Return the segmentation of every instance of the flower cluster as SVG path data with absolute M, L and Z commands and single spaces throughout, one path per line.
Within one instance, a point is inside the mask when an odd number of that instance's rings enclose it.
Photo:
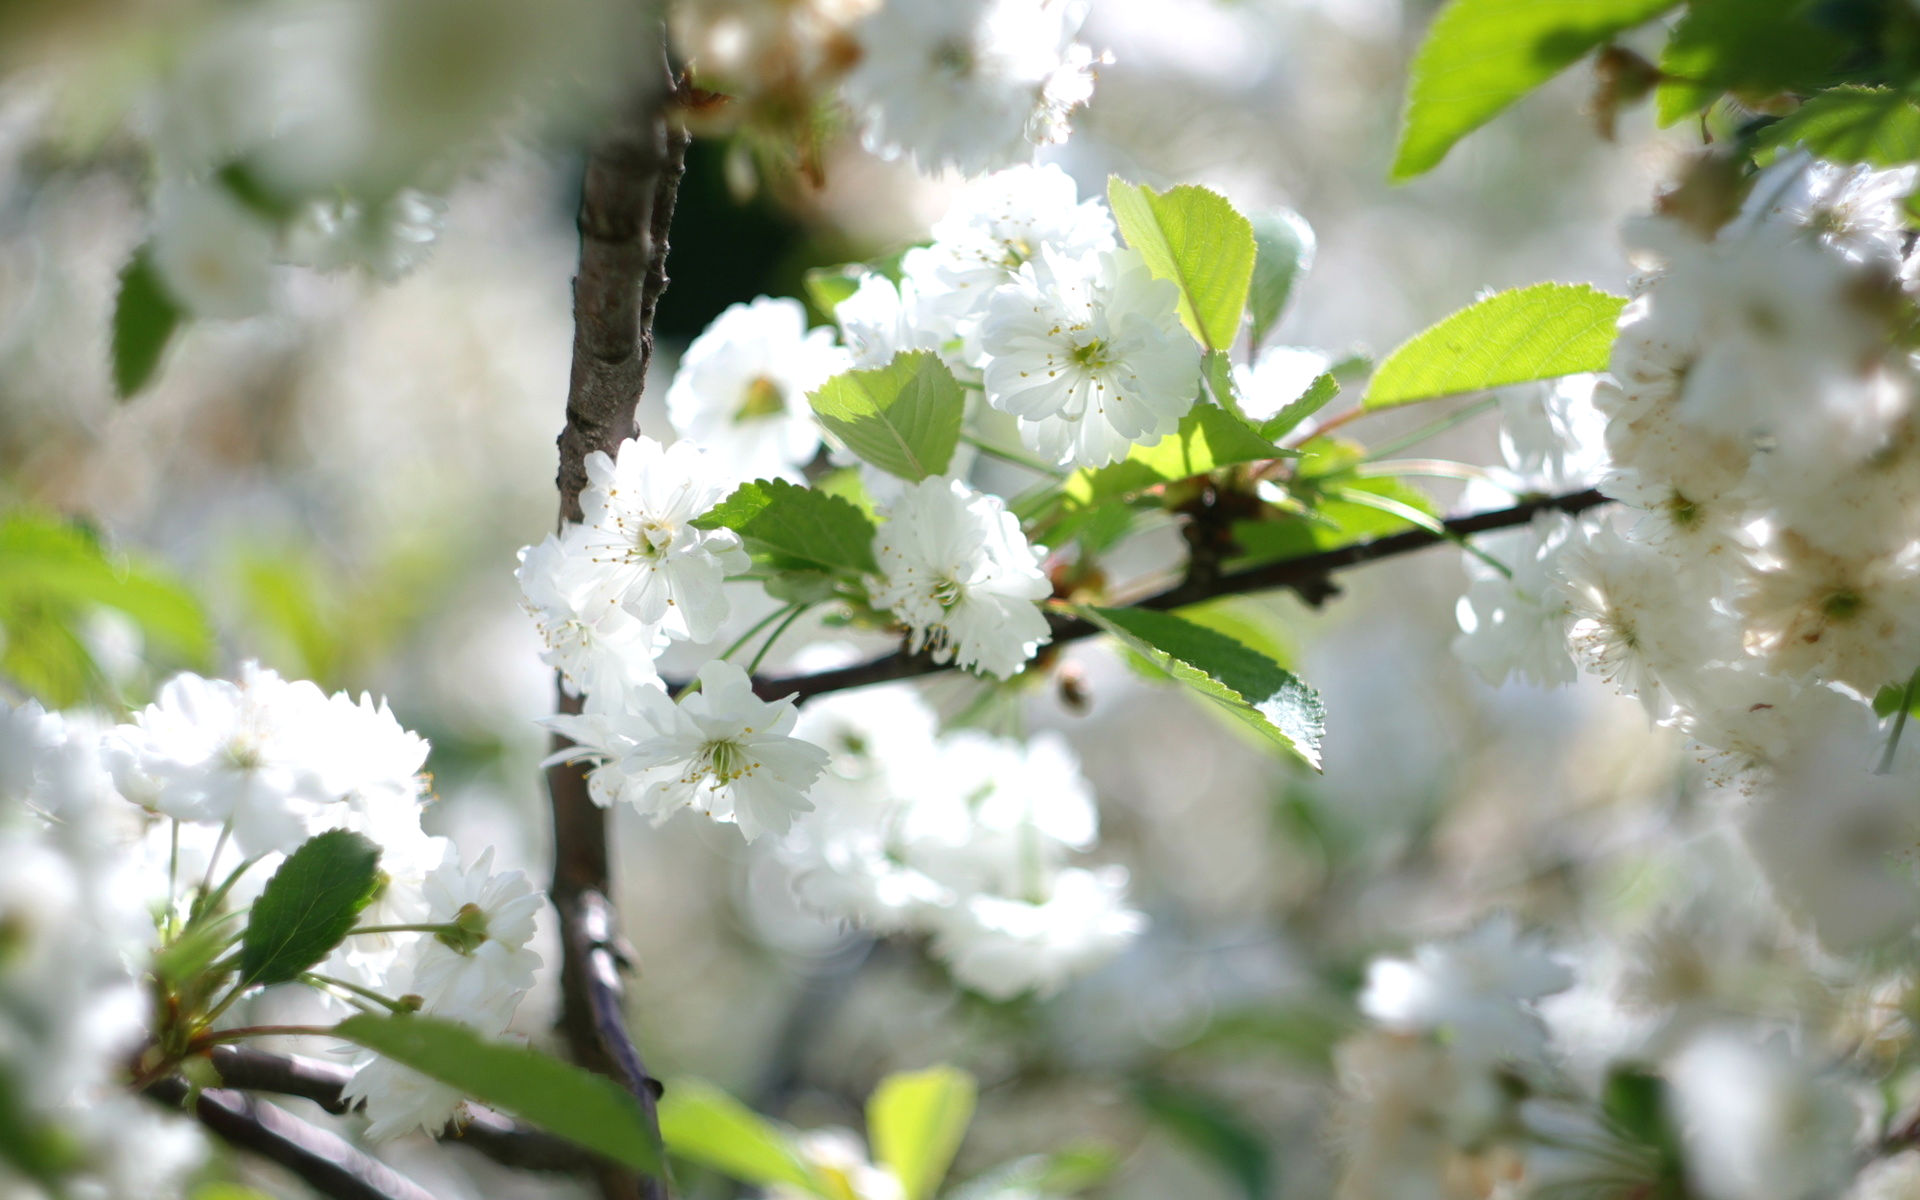
M 1741 794 L 1735 819 L 1779 902 L 1835 950 L 1859 950 L 1909 932 L 1920 913 L 1920 877 L 1896 856 L 1920 826 L 1908 753 L 1900 752 L 1898 725 L 1883 737 L 1870 701 L 1906 708 L 1920 652 L 1920 378 L 1898 335 L 1914 297 L 1899 206 L 1917 171 L 1840 167 L 1792 154 L 1756 177 L 1740 215 L 1708 234 L 1669 215 L 1638 221 L 1631 237 L 1645 278 L 1621 319 L 1609 373 L 1584 397 L 1564 395 L 1553 410 L 1559 436 L 1514 435 L 1506 448 L 1515 468 L 1541 475 L 1577 461 L 1555 484 L 1603 467 L 1599 485 L 1623 510 L 1582 524 L 1557 516 L 1484 546 L 1511 568 L 1501 579 L 1482 568 L 1462 606 L 1462 651 L 1490 674 L 1565 683 L 1571 661 L 1640 700 L 1652 716 L 1692 738 L 1712 778 Z M 1544 463 L 1542 446 L 1566 447 L 1556 463 Z
M 1046 993 L 1114 954 L 1142 930 L 1143 918 L 1123 905 L 1124 869 L 1068 866 L 1069 856 L 1091 849 L 1097 836 L 1097 810 L 1071 750 L 1057 737 L 1041 735 L 1023 743 L 966 731 L 938 735 L 934 716 L 914 690 L 898 685 L 817 700 L 801 714 L 800 731 L 833 753 L 816 791 L 816 811 L 801 820 L 775 850 L 793 873 L 800 900 L 819 913 L 877 930 L 931 934 L 935 950 L 962 984 L 1002 999 L 1030 990 Z

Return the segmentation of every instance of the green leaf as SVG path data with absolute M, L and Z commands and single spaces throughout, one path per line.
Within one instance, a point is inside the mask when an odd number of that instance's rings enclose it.
M 747 547 L 779 569 L 861 573 L 878 571 L 872 552 L 875 525 L 849 500 L 782 480 L 758 480 L 744 484 L 695 523 L 702 528 L 729 528 L 740 534 Z
M 1207 385 L 1216 403 L 1225 411 L 1244 421 L 1244 415 L 1239 388 L 1233 376 L 1231 355 L 1225 350 L 1208 351 L 1203 357 L 1203 369 Z
M 1664 127 L 1709 106 L 1724 91 L 1760 99 L 1785 92 L 1812 91 L 1821 85 L 1847 48 L 1845 42 L 1809 19 L 1807 0 L 1691 0 L 1685 16 L 1675 27 L 1658 63 L 1663 79 L 1655 94 L 1657 121 Z
M 1175 433 L 1150 446 L 1136 446 L 1125 460 L 1105 467 L 1078 471 L 1064 482 L 1062 494 L 1069 508 L 1084 508 L 1138 493 L 1157 485 L 1241 463 L 1295 456 L 1295 452 L 1278 448 L 1242 420 L 1209 402 L 1200 402 L 1184 417 Z
M 1316 377 L 1302 395 L 1289 403 L 1259 426 L 1260 437 L 1275 441 L 1289 433 L 1335 398 L 1341 390 L 1340 382 L 1329 372 Z
M 1435 167 L 1455 143 L 1596 47 L 1674 7 L 1680 0 L 1452 0 L 1436 17 L 1413 63 L 1406 112 L 1390 177 L 1396 181 L 1408 180 Z
M 1209 350 L 1227 350 L 1236 338 L 1247 299 L 1256 257 L 1256 245 L 1252 226 L 1222 195 L 1195 185 L 1181 185 L 1161 194 L 1115 177 L 1109 178 L 1108 197 L 1117 224 L 1128 245 L 1140 252 L 1154 276 L 1174 282 L 1180 291 L 1180 315 L 1188 330 Z
M 286 858 L 252 906 L 241 947 L 241 982 L 246 985 L 267 985 L 291 981 L 326 957 L 346 936 L 378 888 L 379 846 L 358 833 L 337 829 L 314 835 Z
M 386 1017 L 363 1015 L 347 1019 L 332 1030 L 333 1035 L 363 1047 L 457 1089 L 477 1101 L 538 1126 L 635 1171 L 658 1175 L 661 1157 L 642 1111 L 635 1099 L 610 1080 L 531 1049 L 492 1041 L 463 1025 L 417 1014 Z
M 1299 214 L 1288 208 L 1253 214 L 1250 221 L 1257 249 L 1249 294 L 1252 344 L 1258 347 L 1279 319 L 1296 283 L 1310 269 L 1317 244 L 1312 229 Z
M 859 285 L 859 277 L 855 272 L 856 268 L 816 268 L 805 272 L 803 283 L 808 299 L 823 317 L 831 319 L 839 303 L 855 293 Z
M 1494 294 L 1454 313 L 1401 345 L 1377 367 L 1362 403 L 1365 408 L 1378 408 L 1438 398 L 1516 383 L 1604 370 L 1608 364 L 1616 323 L 1627 301 L 1585 285 L 1542 283 Z
M 885 367 L 846 372 L 830 380 L 808 398 L 825 427 L 864 460 L 912 483 L 945 472 L 958 440 L 964 407 L 963 391 L 941 359 L 928 351 L 900 353 Z
M 877 1164 L 890 1168 L 901 1183 L 905 1200 L 930 1200 L 945 1177 L 973 1115 L 977 1089 L 972 1075 L 951 1066 L 936 1066 L 924 1070 L 892 1074 L 879 1082 L 867 1103 L 868 1133 Z
M 1083 1145 L 1048 1154 L 1027 1156 L 988 1170 L 950 1193 L 949 1200 L 1005 1200 L 1010 1196 L 1061 1197 L 1099 1186 L 1109 1178 L 1120 1165 L 1120 1157 L 1110 1148 L 1099 1145 Z
M 1229 569 L 1294 558 L 1403 531 L 1413 527 L 1412 522 L 1371 505 L 1330 496 L 1316 496 L 1311 514 L 1235 522 L 1230 532 L 1241 552 L 1229 561 Z M 1337 480 L 1340 493 L 1368 492 L 1432 517 L 1438 514 L 1431 497 L 1405 479 L 1385 477 L 1359 478 L 1348 476 Z
M 1142 1083 L 1135 1090 L 1137 1100 L 1150 1117 L 1225 1174 L 1248 1200 L 1266 1200 L 1273 1175 L 1271 1155 L 1264 1139 L 1224 1102 L 1210 1095 L 1158 1081 Z
M 1316 771 L 1320 769 L 1325 712 L 1317 692 L 1272 660 L 1228 636 L 1168 613 L 1138 608 L 1100 608 L 1080 606 L 1080 614 L 1183 683 L 1218 704 L 1266 740 L 1298 756 Z
M 25 606 L 77 616 L 93 605 L 114 609 L 133 621 L 154 648 L 198 667 L 211 659 L 215 638 L 207 617 L 199 603 L 179 584 L 160 571 L 137 560 L 113 561 L 90 531 L 32 511 L 17 511 L 0 519 L 0 614 Z
M 184 315 L 161 282 L 147 247 L 140 248 L 122 272 L 112 325 L 112 374 L 117 395 L 124 400 L 141 390 L 152 378 L 164 350 Z
M 697 1079 L 674 1080 L 664 1091 L 658 1110 L 662 1139 L 671 1154 L 712 1168 L 738 1180 L 762 1186 L 785 1185 L 822 1197 L 832 1195 L 818 1172 L 795 1149 L 790 1131 L 761 1117 L 722 1090 Z
M 1761 130 L 1755 140 L 1757 160 L 1771 162 L 1781 150 L 1796 144 L 1804 146 L 1817 157 L 1843 163 L 1866 163 L 1883 168 L 1920 160 L 1920 108 L 1911 94 L 1886 88 L 1841 86 L 1813 95 L 1792 113 Z

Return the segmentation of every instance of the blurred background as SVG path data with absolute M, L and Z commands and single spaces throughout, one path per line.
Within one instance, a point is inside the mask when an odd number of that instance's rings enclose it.
M 537 767 L 553 686 L 512 577 L 516 550 L 553 528 L 555 448 L 565 401 L 580 148 L 635 70 L 624 16 L 573 3 L 537 20 L 504 0 L 432 5 L 341 46 L 339 3 L 117 5 L 94 3 L 6 6 L 0 39 L 0 500 L 74 516 L 180 573 L 217 616 L 224 670 L 248 656 L 326 687 L 379 692 L 434 745 L 431 828 L 543 876 L 549 840 Z M 1073 707 L 1049 684 L 1022 693 L 1026 728 L 1059 730 L 1077 750 L 1102 805 L 1101 860 L 1125 863 L 1150 930 L 1118 960 L 1051 999 L 995 1003 L 960 992 L 918 945 L 873 942 L 798 911 L 781 870 L 727 829 L 697 818 L 618 823 L 618 898 L 639 963 L 631 997 L 636 1038 L 661 1076 L 700 1075 L 797 1126 L 859 1125 L 859 1103 L 883 1073 L 945 1060 L 977 1073 L 983 1100 L 958 1176 L 1028 1153 L 1104 1144 L 1122 1164 L 1093 1194 L 1115 1198 L 1310 1197 L 1333 1192 L 1332 1046 L 1349 1024 L 1366 959 L 1507 908 L 1563 945 L 1640 929 L 1702 889 L 1756 887 L 1717 845 L 1688 837 L 1687 766 L 1634 705 L 1588 683 L 1560 692 L 1486 685 L 1448 651 L 1464 576 L 1456 552 L 1438 549 L 1341 577 L 1343 593 L 1316 612 L 1287 595 L 1238 602 L 1236 617 L 1324 693 L 1329 714 L 1324 777 L 1260 750 L 1178 690 L 1145 684 L 1105 645 L 1082 642 L 1064 656 L 1090 702 Z M 1438 171 L 1400 189 L 1384 184 L 1408 60 L 1434 7 L 1420 0 L 1095 0 L 1081 40 L 1112 55 L 1069 144 L 1045 152 L 1095 195 L 1108 177 L 1214 185 L 1244 210 L 1291 205 L 1318 233 L 1318 256 L 1274 340 L 1329 352 L 1380 351 L 1488 290 L 1548 279 L 1625 286 L 1617 223 L 1644 207 L 1689 138 L 1630 111 L 1609 142 L 1584 110 L 1594 81 L 1579 69 L 1460 146 Z M 478 145 L 410 182 L 434 198 L 440 232 L 425 261 L 401 278 L 276 266 L 263 312 L 183 326 L 145 392 L 116 400 L 108 345 L 118 275 L 148 233 L 154 181 L 178 146 L 182 79 L 246 108 L 247 87 L 354 89 L 362 124 L 322 130 L 358 164 L 414 163 L 412 141 Z M 678 351 L 730 302 L 800 294 L 807 269 L 887 254 L 925 235 L 956 186 L 871 157 L 830 130 L 819 145 L 818 182 L 725 135 L 695 139 L 681 196 L 641 429 L 665 436 L 663 397 Z M 446 1196 L 564 1194 L 552 1184 L 404 1140 L 383 1153 Z M 148 692 L 130 630 L 102 618 L 91 647 L 129 703 Z M 1497 455 L 1491 414 L 1449 432 L 1429 453 L 1486 463 Z M 545 1039 L 554 1005 L 550 980 L 516 1024 Z M 1355 427 L 1371 441 L 1431 419 L 1423 412 Z M 694 1179 L 693 1195 L 729 1195 L 724 1181 Z M 950 681 L 929 693 L 948 711 L 958 704 Z M 278 1194 L 299 1185 L 249 1165 Z

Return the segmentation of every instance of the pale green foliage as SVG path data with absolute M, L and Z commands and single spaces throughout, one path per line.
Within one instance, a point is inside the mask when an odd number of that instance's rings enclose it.
M 1382 362 L 1372 377 L 1363 404 L 1371 409 L 1451 396 L 1509 384 L 1605 370 L 1624 300 L 1585 285 L 1542 283 L 1495 294 L 1453 314 L 1402 344 Z
M 1677 6 L 1678 0 L 1453 0 L 1438 14 L 1413 64 L 1405 119 L 1390 176 L 1404 181 L 1432 169 L 1459 140 L 1602 43 Z
M 881 1081 L 867 1102 L 867 1124 L 876 1163 L 891 1169 L 901 1183 L 905 1200 L 930 1200 L 947 1173 L 973 1115 L 977 1090 L 972 1076 L 953 1067 L 937 1066 L 920 1071 L 895 1074 Z
M 1174 433 L 1149 446 L 1138 446 L 1122 462 L 1077 472 L 1063 484 L 1063 494 L 1070 508 L 1082 508 L 1133 495 L 1160 484 L 1205 473 L 1224 466 L 1287 457 L 1289 453 L 1273 445 L 1242 420 L 1211 403 L 1196 404 Z
M 1794 112 L 1761 130 L 1756 139 L 1756 159 L 1768 162 L 1784 149 L 1799 144 L 1820 158 L 1843 163 L 1862 162 L 1883 167 L 1900 165 L 1920 158 L 1920 108 L 1911 94 L 1889 88 L 1841 86 L 1811 96 Z
M 476 1100 L 555 1133 L 613 1161 L 640 1172 L 659 1172 L 660 1155 L 637 1102 L 610 1080 L 528 1048 L 490 1041 L 463 1025 L 414 1014 L 385 1017 L 363 1015 L 350 1018 L 332 1029 L 330 1033 L 456 1088 Z
M 1277 323 L 1298 281 L 1310 267 L 1315 253 L 1316 241 L 1311 227 L 1296 213 L 1288 208 L 1253 215 L 1250 220 L 1257 250 L 1248 295 L 1252 344 L 1257 347 Z
M 964 406 L 962 390 L 940 358 L 928 352 L 899 353 L 886 367 L 849 371 L 831 379 L 809 398 L 823 425 L 862 459 L 901 478 L 915 482 L 945 471 L 958 441 Z
M 793 1131 L 761 1117 L 722 1090 L 698 1079 L 674 1080 L 664 1091 L 658 1110 L 662 1139 L 671 1155 L 721 1171 L 734 1178 L 758 1185 L 788 1185 L 818 1196 L 829 1196 L 825 1179 L 793 1148 Z
M 1253 276 L 1256 248 L 1253 227 L 1222 195 L 1194 185 L 1182 185 L 1161 193 L 1114 178 L 1109 180 L 1108 197 L 1116 222 L 1128 245 L 1140 253 L 1155 277 L 1172 281 L 1180 289 L 1180 313 L 1183 324 L 1206 349 L 1221 351 L 1231 346 L 1238 332 Z

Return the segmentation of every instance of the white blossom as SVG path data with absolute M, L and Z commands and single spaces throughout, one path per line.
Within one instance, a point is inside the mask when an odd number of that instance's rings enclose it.
M 164 185 L 154 200 L 155 226 L 151 246 L 152 264 L 172 298 L 195 315 L 213 318 L 239 318 L 253 315 L 267 308 L 272 275 L 273 234 L 263 221 L 215 183 L 180 183 Z
M 621 604 L 634 619 L 699 643 L 713 639 L 730 607 L 721 584 L 728 573 L 745 570 L 749 559 L 733 531 L 696 529 L 693 524 L 731 491 L 731 477 L 725 466 L 691 442 L 678 442 L 666 448 L 648 437 L 624 440 L 614 459 L 597 450 L 584 460 L 590 485 L 580 495 L 586 532 L 581 535 L 581 550 L 599 567 L 592 582 L 574 602 L 585 609 L 609 602 Z
M 843 82 L 844 95 L 860 119 L 867 148 L 886 158 L 908 155 L 928 173 L 951 167 L 969 176 L 1031 159 L 1034 147 L 1066 139 L 1068 113 L 1091 96 L 1093 55 L 1073 40 L 1086 13 L 1082 0 L 888 0 L 854 30 L 861 47 L 861 61 Z
M 1545 1031 L 1530 1003 L 1571 986 L 1574 978 L 1570 970 L 1532 940 L 1522 937 L 1514 920 L 1505 913 L 1489 918 L 1467 934 L 1450 941 L 1420 945 L 1411 959 L 1377 959 L 1370 965 L 1360 1007 L 1371 1018 L 1396 1033 L 1443 1034 L 1453 1052 L 1466 1061 L 1484 1064 L 1535 1057 L 1546 1047 Z
M 625 607 L 606 601 L 584 607 L 583 598 L 594 594 L 598 565 L 585 548 L 585 527 L 569 524 L 563 533 L 521 550 L 516 576 L 521 586 L 524 606 L 533 619 L 543 643 L 542 661 L 558 670 L 570 694 L 612 696 L 659 682 L 655 660 L 667 641 L 663 630 L 636 619 Z
M 1053 875 L 1042 890 L 1020 897 L 980 893 L 968 897 L 960 907 L 940 912 L 935 947 L 961 983 L 990 997 L 1006 999 L 1030 990 L 1045 996 L 1057 991 L 1069 978 L 1110 957 L 1144 930 L 1145 918 L 1123 905 L 1127 874 L 1122 868 L 1107 868 L 1097 872 L 1070 867 Z
M 807 330 L 805 308 L 796 300 L 762 296 L 747 304 L 731 304 L 694 340 L 681 358 L 665 400 L 675 431 L 702 446 L 738 480 L 778 477 L 800 482 L 802 469 L 821 448 L 821 432 L 806 395 L 851 365 L 848 354 L 835 344 L 830 329 Z
M 1039 567 L 1041 555 L 1028 545 L 1016 519 L 998 497 L 975 492 L 959 481 L 933 477 L 910 487 L 887 511 L 873 543 L 881 574 L 870 591 L 874 606 L 892 611 L 909 628 L 911 650 L 928 649 L 935 659 L 1005 678 L 1017 673 L 1051 634 L 1038 606 L 1053 590 Z
M 1778 1042 L 1759 1044 L 1748 1030 L 1712 1029 L 1691 1040 L 1667 1065 L 1666 1077 L 1672 1089 L 1690 1182 L 1707 1200 L 1801 1200 L 1835 1194 L 1850 1173 L 1853 1133 L 1859 1123 L 1859 1112 L 1833 1080 L 1823 1079 Z

